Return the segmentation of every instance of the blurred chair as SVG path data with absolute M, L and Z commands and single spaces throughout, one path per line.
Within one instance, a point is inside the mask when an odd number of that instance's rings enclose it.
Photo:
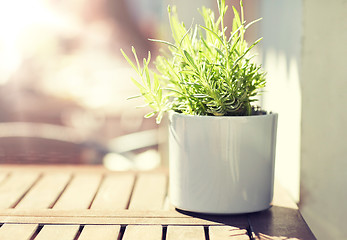
M 96 146 L 98 144 L 92 144 L 85 141 L 83 137 L 73 129 L 67 127 L 49 124 L 17 122 L 0 123 L 0 163 L 5 164 L 92 164 L 101 163 L 102 155 Z
M 118 169 L 121 164 L 115 156 L 120 156 L 132 165 L 137 155 L 151 149 L 157 149 L 158 144 L 157 127 L 152 119 L 143 119 L 142 112 L 138 111 L 135 115 L 128 111 L 99 116 L 71 101 L 57 98 L 42 93 L 27 87 L 17 87 L 10 84 L 0 87 L 0 125 L 0 163 L 41 164 L 103 164 L 107 154 L 109 162 Z
M 136 168 L 140 165 L 144 165 L 140 162 L 136 162 L 136 158 L 138 154 L 144 151 L 157 148 L 159 143 L 158 133 L 157 129 L 142 131 L 121 136 L 111 139 L 106 145 L 90 139 L 75 129 L 63 126 L 44 123 L 14 122 L 4 122 L 0 124 L 0 164 L 100 164 L 104 163 L 104 157 L 108 155 L 108 166 L 116 170 L 124 168 L 119 160 L 119 155 L 130 164 L 126 165 Z M 145 164 L 155 166 L 159 163 L 151 161 Z

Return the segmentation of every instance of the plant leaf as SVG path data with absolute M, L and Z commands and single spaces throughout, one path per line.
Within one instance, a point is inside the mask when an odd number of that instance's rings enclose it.
M 162 43 L 170 46 L 176 48 L 174 49 L 178 49 L 178 47 L 172 43 L 171 43 L 167 41 L 155 39 L 147 39 L 154 42 Z
M 131 78 L 132 82 L 137 86 L 142 93 L 146 91 L 146 88 L 139 83 L 138 81 L 133 78 Z
M 141 95 L 137 95 L 133 96 L 127 98 L 127 100 L 135 99 L 138 98 L 143 97 L 142 93 Z
M 136 52 L 135 48 L 132 46 L 132 51 L 135 58 L 137 65 L 139 73 L 141 68 L 140 66 Z
M 252 25 L 257 22 L 261 21 L 263 19 L 261 18 L 254 20 L 246 25 L 245 27 L 245 31 L 247 29 Z
M 217 33 L 216 33 L 212 30 L 206 27 L 203 26 L 199 26 L 209 32 L 214 36 L 215 36 L 216 39 L 220 41 L 219 42 L 223 43 L 221 44 L 224 45 L 225 45 L 223 40 L 219 37 Z
M 236 29 L 234 30 L 233 28 L 233 32 L 240 26 L 242 25 L 239 13 L 233 5 L 232 8 L 234 13 L 233 26 L 235 23 Z
M 254 42 L 239 58 L 235 61 L 233 67 L 231 68 L 234 68 L 237 64 L 250 50 L 264 38 L 260 38 Z
M 143 58 L 144 65 L 144 69 L 146 80 L 146 85 L 149 91 L 151 88 L 151 81 L 149 72 L 148 67 L 148 63 L 145 58 L 144 60 Z
M 197 69 L 197 66 L 195 64 L 193 59 L 189 53 L 185 50 L 183 50 L 185 56 L 189 63 L 196 69 Z
M 156 113 L 157 112 L 151 112 L 149 113 L 144 116 L 145 118 L 149 118 L 153 117 Z
M 134 70 L 140 75 L 141 75 L 138 69 L 133 63 L 130 59 L 121 48 L 121 51 L 124 57 Z
M 192 27 L 193 23 L 194 22 L 192 22 L 190 27 L 183 36 L 181 40 L 180 41 L 179 45 L 181 48 L 183 41 L 190 31 Z

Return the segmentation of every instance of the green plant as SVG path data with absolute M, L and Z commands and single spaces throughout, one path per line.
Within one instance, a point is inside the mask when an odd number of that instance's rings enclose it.
M 146 103 L 154 110 L 144 117 L 151 117 L 157 114 L 157 124 L 161 121 L 164 112 L 171 110 L 185 114 L 200 115 L 214 115 L 218 116 L 227 115 L 252 115 L 251 103 L 256 100 L 255 98 L 261 88 L 265 86 L 265 73 L 252 60 L 253 56 L 249 56 L 249 52 L 261 39 L 248 46 L 244 38 L 245 31 L 254 23 L 261 19 L 259 19 L 245 25 L 242 0 L 240 1 L 241 16 L 233 6 L 234 18 L 230 36 L 224 24 L 224 17 L 228 7 L 223 0 L 217 0 L 219 13 L 219 17 L 215 19 L 214 12 L 210 9 L 203 7 L 200 12 L 204 20 L 204 26 L 191 26 L 187 29 L 184 23 L 180 23 L 176 13 L 175 7 L 168 7 L 169 19 L 174 43 L 160 40 L 153 40 L 167 45 L 169 51 L 158 57 L 154 63 L 159 73 L 149 70 L 150 52 L 148 58 L 143 60 L 143 66 L 141 67 L 134 48 L 132 48 L 136 63 L 132 62 L 126 54 L 121 50 L 124 56 L 141 78 L 141 81 L 131 79 L 139 89 L 141 94 L 134 97 L 143 97 Z

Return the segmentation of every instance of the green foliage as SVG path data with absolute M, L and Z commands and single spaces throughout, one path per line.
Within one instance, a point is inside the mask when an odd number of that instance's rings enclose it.
M 122 50 L 124 56 L 141 78 L 141 81 L 131 79 L 139 89 L 141 94 L 145 101 L 154 111 L 145 116 L 148 117 L 157 115 L 157 124 L 161 121 L 164 112 L 172 110 L 186 114 L 197 115 L 213 115 L 217 116 L 228 115 L 252 115 L 252 103 L 261 88 L 265 86 L 265 75 L 260 66 L 252 62 L 252 56 L 249 56 L 249 51 L 262 39 L 259 39 L 249 46 L 244 39 L 245 32 L 256 20 L 246 25 L 244 18 L 242 0 L 240 1 L 241 9 L 241 17 L 236 9 L 232 7 L 234 14 L 232 29 L 230 36 L 224 24 L 224 17 L 228 7 L 223 0 L 217 0 L 219 16 L 216 20 L 214 13 L 211 9 L 203 7 L 200 12 L 204 20 L 204 26 L 191 26 L 187 29 L 178 19 L 175 7 L 168 7 L 169 19 L 174 43 L 167 42 L 162 40 L 151 40 L 166 44 L 169 51 L 163 56 L 158 56 L 154 62 L 159 74 L 153 73 L 149 70 L 150 55 L 143 62 L 142 69 L 133 47 L 133 53 L 137 64 L 135 65 Z

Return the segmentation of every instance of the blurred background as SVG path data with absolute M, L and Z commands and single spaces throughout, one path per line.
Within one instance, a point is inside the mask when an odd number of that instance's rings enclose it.
M 197 9 L 203 5 L 216 9 L 215 0 L 59 0 L 13 0 L 0 2 L 0 163 L 73 164 L 103 164 L 113 170 L 150 169 L 167 164 L 165 137 L 165 123 L 158 127 L 153 120 L 142 118 L 147 109 L 135 109 L 143 102 L 125 99 L 138 93 L 130 80 L 130 76 L 137 77 L 119 52 L 121 48 L 131 55 L 131 45 L 135 47 L 140 58 L 146 57 L 149 50 L 155 57 L 161 46 L 147 40 L 149 38 L 170 39 L 166 8 L 168 4 L 176 5 L 181 21 L 202 23 Z M 347 235 L 343 229 L 346 224 L 347 182 L 347 115 L 345 103 L 347 99 L 346 49 L 347 35 L 347 0 L 333 0 L 329 2 L 321 0 L 244 0 L 246 22 L 263 16 L 262 22 L 250 28 L 246 38 L 252 42 L 260 36 L 265 37 L 258 47 L 259 54 L 258 58 L 268 73 L 268 83 L 261 100 L 262 107 L 279 113 L 276 171 L 276 178 L 291 194 L 294 200 L 298 202 L 305 219 L 318 239 L 346 239 Z M 228 5 L 239 5 L 237 0 L 227 1 Z M 232 15 L 230 10 L 226 20 L 231 25 Z
M 138 101 L 129 101 L 125 99 L 138 93 L 129 80 L 134 74 L 122 56 L 119 49 L 131 54 L 131 46 L 135 46 L 141 60 L 150 51 L 155 55 L 158 48 L 146 38 L 154 38 L 160 33 L 163 5 L 162 1 L 146 1 L 72 0 L 66 1 L 44 0 L 16 0 L 9 3 L 1 2 L 0 7 L 0 146 L 1 163 L 48 163 L 99 164 L 108 159 L 116 158 L 117 168 L 131 168 L 132 163 L 126 160 L 144 152 L 151 154 L 157 161 L 149 164 L 158 164 L 159 158 L 157 154 L 158 143 L 156 131 L 158 128 L 152 120 L 142 118 L 147 109 L 136 110 L 135 106 L 144 104 Z M 121 135 L 128 137 L 118 139 Z M 129 135 L 141 132 L 142 134 Z

